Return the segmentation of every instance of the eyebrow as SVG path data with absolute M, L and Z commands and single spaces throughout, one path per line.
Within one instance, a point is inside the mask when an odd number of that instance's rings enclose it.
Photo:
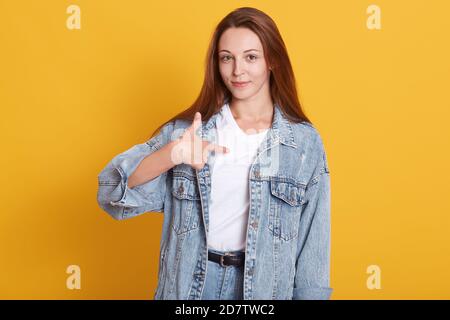
M 245 50 L 244 53 L 251 51 L 259 51 L 261 50 L 253 49 L 247 49 L 249 50 Z M 219 53 L 223 51 L 230 53 L 232 53 L 230 51 L 223 49 L 224 50 L 220 50 Z

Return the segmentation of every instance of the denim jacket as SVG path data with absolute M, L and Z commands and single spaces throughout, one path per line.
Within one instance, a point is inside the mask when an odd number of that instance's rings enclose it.
M 272 127 L 259 147 L 256 158 L 250 168 L 249 177 L 250 204 L 246 237 L 243 296 L 244 300 L 259 299 L 263 300 L 280 299 L 329 299 L 333 289 L 329 286 L 330 246 L 330 179 L 325 150 L 319 133 L 309 122 L 291 123 L 283 114 L 279 106 L 275 104 Z M 211 166 L 214 156 L 210 157 L 202 169 L 197 170 L 186 164 L 180 164 L 145 183 L 131 188 L 127 187 L 127 180 L 144 158 L 180 136 L 191 123 L 184 120 L 176 120 L 165 125 L 158 134 L 144 143 L 138 144 L 114 157 L 98 175 L 97 202 L 102 209 L 117 220 L 132 218 L 147 212 L 160 212 L 164 214 L 159 260 L 158 283 L 153 299 L 201 299 L 207 268 L 207 236 L 209 221 L 209 204 L 211 188 Z M 217 134 L 215 123 L 218 112 L 207 121 L 202 123 L 202 138 L 215 143 Z

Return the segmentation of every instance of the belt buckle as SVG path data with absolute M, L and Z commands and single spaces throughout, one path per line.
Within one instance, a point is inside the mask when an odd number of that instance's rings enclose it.
M 220 264 L 222 267 L 226 267 L 228 266 L 223 264 L 224 260 L 224 257 L 227 256 L 231 256 L 233 255 L 228 252 L 225 252 L 225 254 L 220 256 Z

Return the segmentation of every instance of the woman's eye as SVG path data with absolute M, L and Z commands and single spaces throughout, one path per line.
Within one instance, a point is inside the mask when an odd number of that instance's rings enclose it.
M 232 59 L 232 57 L 230 56 L 222 56 L 221 59 L 222 61 L 226 62 Z M 249 55 L 246 57 L 250 59 L 249 60 L 253 62 L 254 61 L 258 58 L 257 56 L 253 55 Z

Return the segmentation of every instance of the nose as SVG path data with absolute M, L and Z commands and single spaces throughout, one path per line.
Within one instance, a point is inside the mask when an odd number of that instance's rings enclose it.
M 233 75 L 236 77 L 238 77 L 243 72 L 240 60 L 239 59 L 235 59 L 234 67 L 233 71 Z

